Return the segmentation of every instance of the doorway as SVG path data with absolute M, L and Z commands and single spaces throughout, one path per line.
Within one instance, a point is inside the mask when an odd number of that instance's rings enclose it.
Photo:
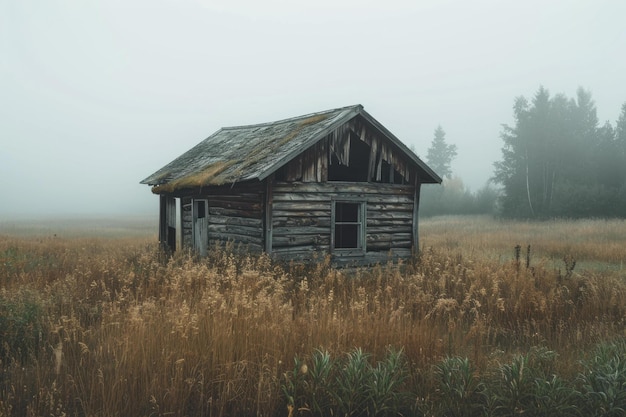
M 208 200 L 204 199 L 196 200 L 194 198 L 192 206 L 193 230 L 193 246 L 200 256 L 206 256 L 208 249 Z

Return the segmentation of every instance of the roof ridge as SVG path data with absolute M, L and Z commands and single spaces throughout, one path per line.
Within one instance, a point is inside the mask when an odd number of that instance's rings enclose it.
M 246 128 L 255 128 L 274 125 L 279 124 L 286 123 L 294 121 L 301 119 L 306 119 L 325 114 L 353 109 L 357 109 L 362 110 L 363 106 L 359 104 L 354 105 L 342 107 L 301 115 L 278 120 L 270 122 L 266 122 L 254 124 L 246 125 L 241 125 L 224 127 L 220 128 L 218 132 L 222 130 L 234 130 Z

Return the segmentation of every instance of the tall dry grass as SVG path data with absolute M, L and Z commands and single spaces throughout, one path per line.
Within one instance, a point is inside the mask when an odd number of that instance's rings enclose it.
M 581 271 L 569 268 L 556 269 L 534 254 L 528 266 L 525 257 L 494 260 L 475 252 L 456 251 L 434 243 L 411 262 L 357 271 L 333 270 L 325 258 L 310 266 L 276 264 L 267 257 L 238 256 L 229 251 L 216 248 L 202 261 L 182 252 L 167 258 L 149 238 L 106 239 L 6 237 L 0 238 L 0 326 L 2 331 L 0 391 L 0 415 L 173 416 L 287 415 L 287 401 L 281 388 L 297 357 L 306 359 L 320 348 L 337 358 L 357 348 L 372 355 L 373 361 L 385 358 L 390 349 L 402 349 L 410 371 L 405 383 L 419 402 L 434 396 L 432 365 L 449 356 L 466 356 L 479 373 L 537 345 L 560 353 L 557 367 L 560 374 L 573 377 L 582 370 L 578 359 L 598 342 L 624 335 L 626 312 L 626 288 L 622 272 L 605 270 Z M 425 242 L 429 240 L 426 223 L 422 229 Z M 506 246 L 515 245 L 521 239 L 512 239 Z
M 516 221 L 504 219 L 495 219 L 489 216 L 440 216 L 424 219 L 420 224 L 421 245 L 473 257 L 507 260 L 513 255 L 513 248 L 518 244 L 525 249 L 530 245 L 533 259 L 542 259 L 558 266 L 566 256 L 571 257 L 578 262 L 579 268 L 624 270 L 626 266 L 626 219 L 592 219 L 578 220 L 556 219 L 541 221 Z

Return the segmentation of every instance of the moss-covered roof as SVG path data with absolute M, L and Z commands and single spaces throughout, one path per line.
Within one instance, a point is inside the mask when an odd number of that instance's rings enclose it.
M 355 105 L 263 124 L 222 128 L 141 182 L 153 186 L 156 193 L 167 193 L 182 189 L 206 186 L 214 186 L 250 180 L 263 180 L 285 164 L 337 128 L 359 114 L 373 120 L 363 109 L 362 105 Z M 383 127 L 379 125 L 387 136 L 391 135 L 394 142 L 400 142 Z M 413 155 L 413 160 L 423 166 L 423 162 Z M 401 144 L 409 154 L 414 154 Z

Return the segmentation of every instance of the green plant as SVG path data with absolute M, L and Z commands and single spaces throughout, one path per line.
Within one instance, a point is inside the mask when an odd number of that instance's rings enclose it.
M 7 364 L 12 359 L 17 359 L 23 364 L 41 346 L 44 327 L 44 321 L 43 317 L 44 311 L 40 301 L 35 293 L 27 290 L 21 290 L 10 298 L 5 292 L 0 293 L 0 333 L 1 337 L 0 348 L 0 361 Z
M 333 399 L 332 394 L 329 390 L 332 386 L 332 380 L 334 369 L 334 361 L 331 357 L 328 351 L 316 350 L 311 359 L 311 366 L 304 381 L 305 392 L 309 402 L 309 407 L 314 415 L 324 416 L 333 408 Z
M 387 355 L 384 360 L 377 363 L 376 367 L 370 368 L 370 376 L 367 380 L 366 388 L 369 406 L 368 407 L 368 415 L 377 416 L 382 416 L 401 415 L 405 407 L 408 398 L 403 386 L 407 377 L 407 364 L 402 350 L 389 349 Z
M 500 376 L 500 380 L 496 382 L 496 387 L 494 391 L 496 405 L 495 410 L 498 415 L 514 415 L 527 413 L 530 408 L 534 393 L 534 382 L 529 364 L 529 355 L 516 355 L 510 363 L 499 366 Z
M 581 405 L 582 397 L 580 392 L 576 390 L 574 386 L 555 374 L 554 369 L 557 356 L 555 352 L 543 347 L 533 348 L 525 355 L 516 355 L 510 363 L 500 365 L 499 370 L 500 378 L 491 381 L 487 391 L 490 398 L 490 407 L 496 415 L 506 416 L 515 415 L 548 416 L 576 416 L 581 415 Z
M 388 416 L 401 415 L 411 407 L 404 385 L 407 377 L 407 365 L 403 352 L 399 350 L 389 349 L 384 359 L 373 366 L 369 362 L 370 355 L 359 348 L 347 354 L 339 360 L 333 360 L 327 351 L 317 350 L 312 355 L 309 366 L 296 356 L 293 370 L 284 375 L 284 381 L 281 385 L 290 415 L 296 413 L 303 415 L 326 416 Z
M 580 375 L 582 382 L 582 390 L 587 400 L 586 415 L 595 416 L 626 416 L 626 339 L 619 339 L 615 341 L 600 344 L 595 350 L 591 359 L 585 362 L 585 372 Z
M 443 415 L 454 417 L 476 416 L 483 415 L 485 411 L 485 397 L 484 393 L 485 387 L 476 375 L 474 370 L 468 358 L 454 357 L 447 357 L 438 364 L 434 366 L 434 374 L 437 380 L 439 407 Z
M 368 361 L 369 355 L 359 348 L 347 354 L 340 370 L 337 375 L 335 383 L 334 396 L 339 415 L 347 417 L 364 413 L 367 408 L 367 381 L 370 375 L 370 366 Z
M 545 379 L 541 378 L 536 378 L 534 382 L 534 399 L 531 410 L 531 414 L 538 417 L 553 417 L 582 416 L 581 405 L 582 395 L 571 384 L 556 375 L 550 377 Z

